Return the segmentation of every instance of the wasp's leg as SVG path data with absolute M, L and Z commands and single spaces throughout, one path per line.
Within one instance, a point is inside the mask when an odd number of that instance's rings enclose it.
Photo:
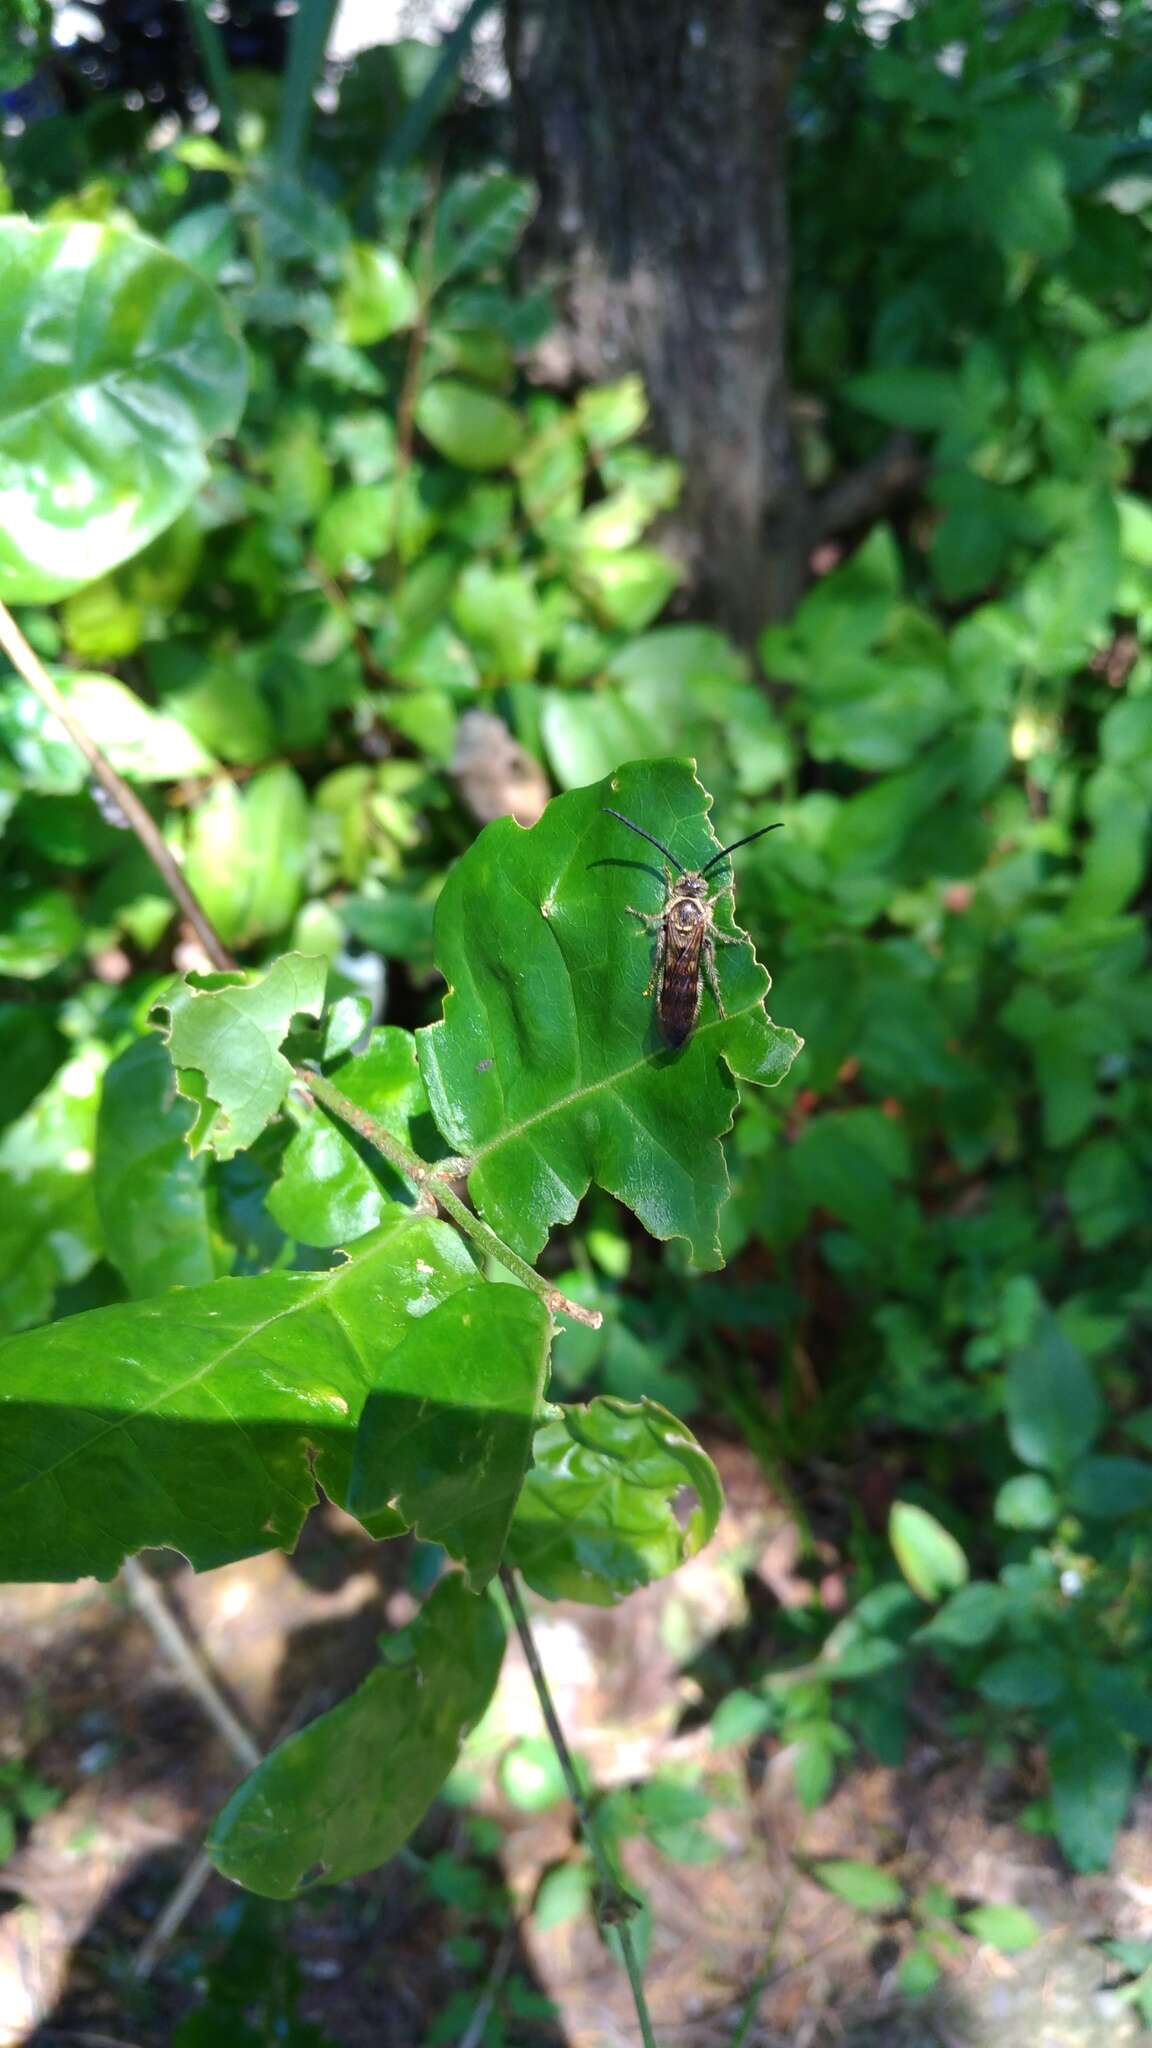
M 701 955 L 704 973 L 721 1019 L 725 1019 L 726 1015 L 720 991 L 716 969 L 714 946 L 710 935 L 705 937 L 702 944 Z M 721 938 L 727 935 L 716 934 Z
M 624 906 L 628 911 L 642 920 L 647 927 L 663 926 L 664 913 L 648 913 L 631 906 Z
M 714 926 L 711 935 L 714 940 L 724 944 L 737 945 L 745 943 L 744 935 L 738 934 L 727 934 Z
M 651 975 L 644 991 L 645 998 L 649 997 L 660 982 L 665 960 L 667 941 L 666 928 L 662 921 L 656 949 L 656 953 Z

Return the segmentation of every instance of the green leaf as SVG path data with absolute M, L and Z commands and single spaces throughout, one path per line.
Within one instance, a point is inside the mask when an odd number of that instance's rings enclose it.
M 132 1296 L 156 1295 L 172 1287 L 194 1287 L 213 1279 L 215 1272 L 204 1181 L 204 1161 L 191 1157 L 185 1139 L 196 1114 L 192 1105 L 178 1095 L 170 1055 L 159 1037 L 151 1033 L 129 1045 L 105 1072 L 97 1130 L 95 1192 L 107 1254 L 119 1270 Z
M 634 437 L 645 424 L 648 412 L 647 398 L 640 377 L 629 375 L 611 384 L 588 388 L 579 394 L 576 404 L 576 417 L 590 449 L 596 454 Z
M 994 1519 L 1000 1526 L 1020 1530 L 1042 1530 L 1052 1527 L 1058 1518 L 1060 1510 L 1059 1498 L 1048 1480 L 1040 1473 L 1018 1474 L 1001 1487 L 996 1497 L 994 1508 Z
M 915 1504 L 897 1501 L 892 1507 L 889 1518 L 889 1539 L 898 1564 L 912 1590 L 926 1602 L 935 1601 L 965 1585 L 969 1574 L 967 1559 L 959 1543 L 930 1513 Z
M 416 1186 L 400 1177 L 373 1149 L 364 1145 L 319 1107 L 288 1145 L 279 1177 L 268 1197 L 268 1210 L 286 1233 L 306 1244 L 327 1247 L 350 1243 L 376 1226 L 394 1201 L 415 1202 Z M 415 1042 L 410 1033 L 387 1025 L 374 1030 L 368 1050 L 337 1065 L 329 1076 L 343 1093 L 410 1148 L 413 1144 L 413 1120 L 428 1116 L 427 1096 L 417 1067 Z
M 503 1653 L 503 1631 L 491 1601 L 468 1593 L 456 1574 L 440 1582 L 404 1639 L 385 1641 L 385 1660 L 347 1700 L 280 1745 L 238 1789 L 212 1825 L 207 1851 L 222 1874 L 265 1896 L 287 1899 L 321 1882 L 333 1883 L 377 1867 L 402 1847 L 456 1763 L 462 1738 L 483 1714 L 495 1686 Z
M 960 1924 L 978 1940 L 1005 1954 L 1017 1954 L 1033 1946 L 1041 1937 L 1042 1930 L 1030 1913 L 1021 1908 L 1009 1905 L 987 1905 L 974 1908 L 960 1915 Z
M 1125 1817 L 1133 1791 L 1134 1773 L 1131 1749 L 1111 1725 L 1104 1721 L 1084 1719 L 1065 1721 L 1049 1740 L 1048 1751 L 1051 1791 L 1056 1834 L 1064 1854 L 1073 1869 L 1083 1872 L 1107 1868 L 1117 1833 Z
M 570 1862 L 557 1865 L 545 1872 L 534 1898 L 532 1916 L 535 1927 L 544 1932 L 573 1920 L 590 1908 L 593 1889 L 591 1873 L 585 1862 Z
M 88 1044 L 67 1060 L 18 1120 L 0 1134 L 0 1333 L 25 1329 L 49 1315 L 57 1285 L 82 1281 L 99 1255 L 100 1239 L 91 1176 L 101 1075 L 106 1057 L 101 1048 Z M 0 1419 L 0 1467 L 3 1462 L 3 1423 Z
M 835 1859 L 816 1863 L 810 1872 L 817 1882 L 860 1911 L 882 1913 L 898 1910 L 904 1902 L 904 1891 L 898 1880 L 889 1873 L 864 1862 L 846 1859 Z
M 419 308 L 418 292 L 410 273 L 390 249 L 354 242 L 344 252 L 344 281 L 337 300 L 338 337 L 356 347 L 370 347 L 392 334 L 411 326 Z
M 537 593 L 527 574 L 521 569 L 495 570 L 480 560 L 469 564 L 460 577 L 453 599 L 453 617 L 459 629 L 475 647 L 486 675 L 503 683 L 532 680 L 536 672 L 543 638 L 544 621 Z
M 1056 1652 L 1035 1648 L 1011 1651 L 986 1666 L 978 1680 L 978 1689 L 983 1696 L 994 1704 L 1009 1710 L 1028 1710 L 1048 1706 L 1065 1692 L 1067 1683 L 1066 1669 Z
M 418 1034 L 421 1066 L 436 1119 L 450 1146 L 475 1162 L 469 1188 L 485 1216 L 506 1242 L 532 1260 L 557 1222 L 569 1222 L 593 1181 L 626 1203 L 655 1237 L 687 1237 L 697 1264 L 718 1265 L 717 1227 L 728 1183 L 719 1138 L 730 1124 L 736 1098 L 731 1074 L 770 1086 L 786 1072 L 799 1045 L 794 1034 L 771 1024 L 763 1008 L 769 980 L 749 945 L 718 947 L 717 968 L 728 1017 L 721 1018 L 706 991 L 695 1035 L 676 1053 L 663 1047 L 645 990 L 651 946 L 627 904 L 657 911 L 664 895 L 656 857 L 603 809 L 610 803 L 659 836 L 688 864 L 717 850 L 705 818 L 708 799 L 685 762 L 635 763 L 602 783 L 555 798 L 531 831 L 505 818 L 486 828 L 450 875 L 436 907 L 437 960 L 450 988 L 442 1022 Z M 731 930 L 730 914 L 720 905 L 720 929 Z
M 386 1509 L 395 1511 L 424 1539 L 437 1542 L 466 1567 L 471 1584 L 478 1589 L 495 1573 L 503 1554 L 514 1509 L 530 1458 L 548 1364 L 552 1323 L 541 1300 L 525 1289 L 482 1282 L 450 1297 L 421 1317 L 389 1359 L 386 1387 L 366 1402 L 357 1438 L 348 1505 L 366 1523 Z
M 533 1468 L 528 1472 L 512 1523 L 507 1555 L 533 1589 L 550 1600 L 566 1598 L 603 1606 L 613 1605 L 635 1589 L 669 1573 L 700 1550 L 713 1533 L 724 1501 L 714 1466 L 682 1422 L 650 1400 L 634 1404 L 603 1395 L 582 1406 L 553 1408 L 536 1433 Z M 690 1509 L 681 1520 L 676 1511 L 681 1502 Z
M 212 772 L 216 762 L 178 719 L 145 705 L 127 687 L 111 677 L 54 671 L 53 679 L 87 733 L 122 774 L 136 782 L 175 780 Z M 17 763 L 28 789 L 59 796 L 82 790 L 92 776 L 89 767 L 59 723 L 23 682 L 11 677 L 0 684 L 0 739 Z
M 236 428 L 247 384 L 244 349 L 212 287 L 178 259 L 131 231 L 81 222 L 37 227 L 17 218 L 0 222 L 0 359 L 5 364 L 0 417 L 0 594 L 6 602 L 42 602 L 78 589 L 136 553 L 188 505 L 207 474 L 208 443 Z
M 1135 1513 L 1142 1513 L 1152 1506 L 1152 1463 L 1128 1457 L 1109 1455 L 1091 1455 L 1079 1461 L 1069 1473 L 1068 1503 L 1077 1514 L 1102 1520 L 1120 1519 Z
M 1076 357 L 1067 386 L 1068 396 L 1073 403 L 1095 413 L 1120 413 L 1144 407 L 1152 400 L 1152 324 L 1145 324 L 1128 330 L 1102 336 L 1088 343 Z
M 416 425 L 434 448 L 448 460 L 468 470 L 483 471 L 504 467 L 510 462 L 521 444 L 523 429 L 519 413 L 506 401 L 454 378 L 441 378 L 426 386 L 415 406 Z
M 61 965 L 81 944 L 85 930 L 74 900 L 60 889 L 45 889 L 24 894 L 11 890 L 0 908 L 0 975 L 26 981 L 37 981 Z
M 940 1965 L 927 1946 L 916 1945 L 901 1959 L 897 1973 L 900 1989 L 908 1997 L 922 1996 L 933 1988 L 939 1981 L 942 1973 Z
M 1000 1585 L 984 1582 L 977 1582 L 962 1587 L 951 1595 L 933 1618 L 915 1633 L 917 1642 L 963 1649 L 976 1647 L 990 1640 L 1008 1618 L 1011 1608 L 1010 1597 Z
M 1063 1332 L 1053 1315 L 1045 1314 L 1036 1341 L 1010 1359 L 1005 1384 L 1005 1403 L 1009 1437 L 1015 1453 L 1027 1464 L 1060 1474 L 1094 1441 L 1103 1421 L 1103 1404 L 1090 1368 Z
M 345 1497 L 356 1424 L 367 1393 L 386 1388 L 389 1356 L 419 1318 L 460 1287 L 476 1284 L 476 1270 L 458 1234 L 430 1218 L 409 1216 L 391 1222 L 344 1264 L 325 1274 L 269 1273 L 78 1314 L 0 1345 L 0 1477 L 8 1507 L 0 1537 L 0 1577 L 31 1581 L 114 1576 L 125 1556 L 149 1545 L 178 1548 L 198 1570 L 294 1543 L 319 1485 L 337 1502 Z M 396 1533 L 394 1516 L 381 1531 Z
M 537 1813 L 546 1811 L 567 1797 L 566 1780 L 554 1747 L 547 1737 L 526 1737 L 520 1739 L 501 1759 L 499 1774 L 501 1789 L 514 1807 L 523 1813 Z
M 457 177 L 442 196 L 435 212 L 432 258 L 432 277 L 437 288 L 451 277 L 469 271 L 479 271 L 503 264 L 513 253 L 535 208 L 535 193 L 530 183 L 505 173 L 488 173 Z
M 189 976 L 162 996 L 155 1007 L 168 1013 L 167 1043 L 178 1074 L 189 1068 L 203 1076 L 203 1086 L 213 1110 L 195 1133 L 198 1144 L 210 1142 L 219 1159 L 230 1159 L 250 1145 L 279 1109 L 292 1079 L 292 1067 L 279 1051 L 296 1015 L 319 1015 L 328 971 L 325 961 L 290 953 L 275 961 L 263 976 L 247 976 L 241 972 Z

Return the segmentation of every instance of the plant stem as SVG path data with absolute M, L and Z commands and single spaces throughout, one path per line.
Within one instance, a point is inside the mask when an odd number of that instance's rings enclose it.
M 425 86 L 408 108 L 385 148 L 381 160 L 382 167 L 393 169 L 406 165 L 419 148 L 445 102 L 449 86 L 455 79 L 468 53 L 476 29 L 496 0 L 472 0 L 456 26 L 443 39 L 438 60 Z
M 222 36 L 216 23 L 207 13 L 206 0 L 190 0 L 193 35 L 199 50 L 206 82 L 219 112 L 219 139 L 232 151 L 236 147 L 238 130 L 236 102 L 231 73 Z
M 292 21 L 287 63 L 283 82 L 280 115 L 274 150 L 276 165 L 280 171 L 298 177 L 313 117 L 315 88 L 323 67 L 326 49 L 337 0 L 300 0 Z
M 542 1300 L 552 1314 L 559 1314 L 593 1328 L 600 1328 L 603 1316 L 566 1296 L 509 1247 L 463 1202 L 448 1183 L 448 1178 L 467 1169 L 467 1162 L 452 1160 L 431 1164 L 419 1158 L 367 1111 L 348 1099 L 329 1079 L 310 1068 L 297 1067 L 297 1078 L 317 1101 L 371 1144 L 398 1172 L 428 1192 L 432 1199 L 479 1247 L 505 1267 Z
M 40 702 L 61 724 L 150 857 L 215 967 L 227 970 L 236 965 L 187 882 L 158 826 L 131 786 L 123 779 L 85 730 L 5 605 L 0 601 L 0 647 Z
M 657 2048 L 644 1993 L 642 1974 L 629 1927 L 628 1911 L 632 1903 L 611 1866 L 598 1831 L 594 1815 L 582 1785 L 554 1704 L 516 1577 L 508 1566 L 501 1566 L 500 1577 L 537 1696 L 543 1718 L 600 1881 L 601 1910 L 598 1916 L 603 1931 L 610 1924 L 616 1929 L 632 1993 L 644 2048 Z M 608 1904 L 616 1909 L 609 1915 L 602 1909 Z
M 764 1959 L 749 1988 L 736 2029 L 728 2048 L 744 2048 L 756 2019 L 761 1998 L 767 1986 L 775 1965 L 783 1932 L 796 1884 L 796 1871 L 794 1866 L 773 1922 Z

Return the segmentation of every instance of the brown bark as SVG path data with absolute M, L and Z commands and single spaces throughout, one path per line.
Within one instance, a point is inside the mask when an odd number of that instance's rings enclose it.
M 635 366 L 645 378 L 661 435 L 685 467 L 690 566 L 724 623 L 742 639 L 791 608 L 803 580 L 807 517 L 790 431 L 785 350 L 788 261 L 785 165 L 789 92 L 805 41 L 819 20 L 822 0 L 508 0 L 508 49 L 524 155 L 540 183 L 547 246 L 565 264 L 576 373 L 599 379 Z

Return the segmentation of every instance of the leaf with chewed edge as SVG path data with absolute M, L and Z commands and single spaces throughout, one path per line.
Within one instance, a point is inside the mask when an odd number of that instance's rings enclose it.
M 201 1120 L 193 1136 L 195 1149 L 208 1142 L 221 1160 L 228 1160 L 252 1144 L 280 1108 L 292 1079 L 292 1067 L 279 1051 L 296 1015 L 318 1016 L 322 1007 L 328 966 L 324 960 L 291 953 L 275 960 L 265 973 L 256 977 L 242 973 L 191 974 L 164 993 L 154 1008 L 168 1013 L 167 1042 L 179 1076 L 189 1072 L 203 1077 L 203 1088 L 186 1090 L 201 1108 Z
M 710 800 L 686 761 L 631 762 L 605 781 L 556 797 L 530 831 L 506 817 L 488 826 L 452 871 L 437 904 L 436 959 L 449 985 L 443 1020 L 418 1034 L 421 1066 L 436 1120 L 449 1143 L 473 1162 L 469 1190 L 487 1220 L 521 1255 L 534 1260 L 555 1224 L 571 1221 L 593 1182 L 626 1203 L 655 1238 L 685 1237 L 698 1266 L 719 1266 L 718 1212 L 729 1191 L 721 1138 L 730 1127 L 737 1098 L 736 1077 L 772 1085 L 785 1075 L 801 1043 L 794 1033 L 772 1024 L 763 1004 L 771 982 L 749 943 L 717 947 L 717 969 L 727 1015 L 721 1018 L 707 989 L 689 1044 L 672 1053 L 661 1042 L 645 987 L 653 939 L 627 907 L 658 911 L 664 896 L 660 857 L 604 811 L 609 804 L 664 841 L 687 867 L 705 861 L 719 849 L 707 818 Z M 730 895 L 717 908 L 717 927 L 734 934 Z

